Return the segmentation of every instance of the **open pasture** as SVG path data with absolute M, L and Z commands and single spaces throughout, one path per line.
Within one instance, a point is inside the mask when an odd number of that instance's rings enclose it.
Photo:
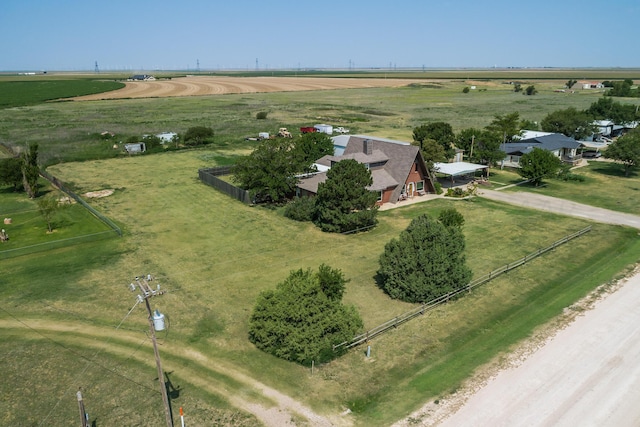
M 125 238 L 93 243 L 37 256 L 3 261 L 4 279 L 13 286 L 3 288 L 1 347 L 12 353 L 30 352 L 45 364 L 59 365 L 30 344 L 46 337 L 67 349 L 64 364 L 83 359 L 83 377 L 72 376 L 48 383 L 47 393 L 56 397 L 29 411 L 38 420 L 49 414 L 54 425 L 69 424 L 78 411 L 72 411 L 75 387 L 82 386 L 94 400 L 96 417 L 122 424 L 128 412 L 140 413 L 139 405 L 126 402 L 127 396 L 154 393 L 152 352 L 144 333 L 146 321 L 140 308 L 125 320 L 122 331 L 115 329 L 136 300 L 126 287 L 134 275 L 154 273 L 168 293 L 151 302 L 170 318 L 171 326 L 160 347 L 165 369 L 183 390 L 174 403 L 203 409 L 192 422 L 205 425 L 207 417 L 229 418 L 249 412 L 265 423 L 264 412 L 282 399 L 259 392 L 266 385 L 296 399 L 339 425 L 385 425 L 409 413 L 427 399 L 447 395 L 477 369 L 545 323 L 631 261 L 637 245 L 636 235 L 617 227 L 596 225 L 591 233 L 516 271 L 456 302 L 440 308 L 373 341 L 373 358 L 368 361 L 358 347 L 339 360 L 314 370 L 282 361 L 257 351 L 247 340 L 247 321 L 257 295 L 285 278 L 291 269 L 316 268 L 321 262 L 343 270 L 349 280 L 345 302 L 356 305 L 368 329 L 410 309 L 412 305 L 390 300 L 374 285 L 377 260 L 386 242 L 403 230 L 412 218 L 424 212 L 435 215 L 445 207 L 456 206 L 465 216 L 469 264 L 477 276 L 585 226 L 586 221 L 497 205 L 487 201 L 435 201 L 382 212 L 380 226 L 371 232 L 352 236 L 328 235 L 307 224 L 291 222 L 272 210 L 244 206 L 197 181 L 197 168 L 212 165 L 213 150 L 205 150 L 58 165 L 48 169 L 51 173 L 70 183 L 81 193 L 109 188 L 117 189 L 111 196 L 90 201 L 95 207 L 125 227 Z M 120 397 L 97 403 L 102 390 L 121 387 Z M 142 413 L 161 413 L 159 394 Z M 107 372 L 98 360 L 110 359 Z M 24 336 L 24 324 L 35 332 Z M 93 344 L 96 336 L 101 336 L 99 348 Z M 14 407 L 7 414 L 24 414 Z M 353 415 L 339 416 L 348 407 Z
M 409 141 L 416 126 L 433 121 L 444 121 L 451 124 L 455 132 L 468 127 L 481 128 L 489 124 L 495 116 L 518 112 L 521 118 L 540 122 L 549 112 L 570 107 L 585 109 L 602 96 L 602 91 L 577 90 L 573 93 L 553 92 L 564 85 L 564 81 L 554 80 L 532 82 L 540 92 L 535 97 L 513 92 L 513 86 L 502 80 L 473 80 L 476 89 L 464 94 L 461 90 L 472 82 L 463 80 L 444 80 L 437 82 L 414 80 L 406 86 L 357 89 L 330 89 L 305 91 L 192 96 L 49 103 L 26 107 L 5 109 L 0 117 L 0 142 L 22 148 L 26 142 L 39 143 L 42 165 L 55 163 L 121 156 L 123 151 L 119 143 L 130 137 L 169 131 L 183 133 L 192 126 L 209 126 L 215 130 L 217 152 L 233 162 L 233 156 L 251 151 L 254 142 L 244 140 L 261 132 L 276 133 L 279 127 L 286 127 L 295 133 L 299 127 L 325 123 L 348 128 L 351 132 Z M 104 140 L 100 134 L 105 131 L 116 133 L 113 138 Z M 269 113 L 265 120 L 255 119 L 258 112 Z M 356 83 L 366 79 L 345 79 Z M 632 103 L 640 100 L 624 100 Z

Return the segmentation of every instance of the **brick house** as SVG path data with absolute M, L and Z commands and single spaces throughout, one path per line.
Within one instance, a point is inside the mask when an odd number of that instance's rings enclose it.
M 405 142 L 360 135 L 342 135 L 333 138 L 335 150 L 333 155 L 324 156 L 316 162 L 318 172 L 301 177 L 296 190 L 297 196 L 312 196 L 316 194 L 318 189 L 318 184 L 326 180 L 326 172 L 334 164 L 344 159 L 353 159 L 365 165 L 371 172 L 373 183 L 368 190 L 378 192 L 378 206 L 387 203 L 393 203 L 429 193 L 435 193 L 435 188 L 418 147 Z

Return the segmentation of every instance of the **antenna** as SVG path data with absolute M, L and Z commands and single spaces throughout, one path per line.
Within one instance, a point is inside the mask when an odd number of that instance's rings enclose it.
M 197 59 L 196 71 L 199 72 L 200 70 L 200 68 L 199 59 Z
M 95 67 L 94 69 L 95 73 L 100 73 L 100 72 L 99 68 L 98 63 L 99 62 L 95 61 Z

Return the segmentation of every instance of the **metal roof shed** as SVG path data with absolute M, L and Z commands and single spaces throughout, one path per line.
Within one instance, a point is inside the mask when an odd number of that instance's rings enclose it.
M 476 164 L 465 162 L 444 163 L 440 163 L 436 162 L 434 165 L 434 171 L 445 175 L 454 176 L 466 175 L 484 169 L 488 169 L 488 166 L 484 165 Z

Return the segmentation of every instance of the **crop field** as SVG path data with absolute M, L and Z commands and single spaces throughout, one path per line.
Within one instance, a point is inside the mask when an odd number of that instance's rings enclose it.
M 284 219 L 281 210 L 246 206 L 199 182 L 196 170 L 229 162 L 254 147 L 244 137 L 286 126 L 293 129 L 304 124 L 327 123 L 349 127 L 355 132 L 399 139 L 410 138 L 412 127 L 430 120 L 445 120 L 458 129 L 489 124 L 494 115 L 518 111 L 524 119 L 538 120 L 551 111 L 569 106 L 585 109 L 601 95 L 593 92 L 555 93 L 560 82 L 535 82 L 541 93 L 531 98 L 513 92 L 503 81 L 477 81 L 478 91 L 462 94 L 466 81 L 444 81 L 437 84 L 301 92 L 249 93 L 209 96 L 52 103 L 3 110 L 0 120 L 0 141 L 18 147 L 25 142 L 37 142 L 48 170 L 80 194 L 112 188 L 114 193 L 88 202 L 123 228 L 124 237 L 77 244 L 0 260 L 0 350 L 6 373 L 0 389 L 0 425 L 74 425 L 78 415 L 75 393 L 81 387 L 90 416 L 97 426 L 162 424 L 164 418 L 145 311 L 127 287 L 135 276 L 152 273 L 167 293 L 150 301 L 170 319 L 168 331 L 159 335 L 160 355 L 169 380 L 173 413 L 184 407 L 187 425 L 270 426 L 298 425 L 387 426 L 429 401 L 439 400 L 463 386 L 468 379 L 501 363 L 502 356 L 563 314 L 581 312 L 576 302 L 600 285 L 620 276 L 640 253 L 637 231 L 504 205 L 478 198 L 466 201 L 441 199 L 380 212 L 380 225 L 370 232 L 347 236 L 322 233 L 312 225 Z M 344 300 L 359 310 L 368 329 L 411 309 L 414 305 L 391 300 L 374 284 L 378 259 L 386 243 L 397 236 L 419 214 L 435 215 L 452 206 L 464 215 L 468 262 L 477 277 L 591 224 L 593 231 L 453 302 L 448 303 L 370 342 L 373 351 L 369 359 L 361 347 L 326 365 L 298 366 L 259 352 L 247 339 L 248 320 L 258 295 L 286 278 L 291 269 L 316 268 L 322 263 L 341 269 L 349 280 Z M 103 130 L 113 131 L 117 138 L 163 131 L 183 131 L 194 125 L 213 126 L 217 142 L 203 149 L 129 157 L 113 153 L 113 142 L 96 137 Z M 35 202 L 0 190 L 0 216 L 14 215 L 16 228 L 22 221 L 17 213 L 35 210 Z M 607 171 L 595 167 L 585 170 L 590 178 L 579 185 L 599 187 Z M 508 184 L 516 178 L 505 171 L 495 171 L 494 180 Z M 58 224 L 59 234 L 74 222 L 88 221 L 70 218 Z M 267 120 L 256 120 L 258 111 L 269 111 Z M 623 192 L 625 198 L 636 190 L 633 183 Z M 24 244 L 15 233 L 11 245 Z
M 121 82 L 84 79 L 44 79 L 36 78 L 32 79 L 10 80 L 6 78 L 0 78 L 0 109 L 38 104 L 47 101 L 76 97 L 85 95 L 105 92 L 121 88 L 125 85 Z
M 410 141 L 413 127 L 432 121 L 450 122 L 455 131 L 470 127 L 483 128 L 497 115 L 519 112 L 521 118 L 539 122 L 549 113 L 558 109 L 570 107 L 585 109 L 602 96 L 601 91 L 577 90 L 573 93 L 553 92 L 564 85 L 564 80 L 532 80 L 539 92 L 535 97 L 513 92 L 513 87 L 504 80 L 444 80 L 431 82 L 415 79 L 407 85 L 396 87 L 334 89 L 294 92 L 250 93 L 158 98 L 125 99 L 105 101 L 59 102 L 3 110 L 0 120 L 0 142 L 22 148 L 26 142 L 39 143 L 42 164 L 47 165 L 67 161 L 78 161 L 121 156 L 123 152 L 121 143 L 129 137 L 171 131 L 183 134 L 191 126 L 210 126 L 215 130 L 218 152 L 232 161 L 234 156 L 252 149 L 254 143 L 244 139 L 262 132 L 275 133 L 279 127 L 287 127 L 295 133 L 299 127 L 325 123 L 348 128 L 351 132 Z M 99 134 L 106 131 L 115 133 L 114 138 L 106 140 Z M 476 89 L 466 94 L 462 93 L 463 87 L 475 85 Z M 257 112 L 267 112 L 266 120 L 256 119 Z M 628 99 L 623 102 L 640 104 L 640 100 Z M 345 80 L 356 81 L 365 79 L 352 78 Z

